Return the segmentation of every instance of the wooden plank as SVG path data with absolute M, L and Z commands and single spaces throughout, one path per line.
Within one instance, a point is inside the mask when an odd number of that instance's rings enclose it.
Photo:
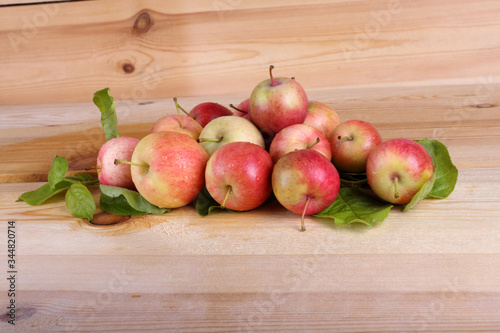
M 500 24 L 497 19 L 500 11 L 500 3 L 494 0 L 470 1 L 463 0 L 427 1 L 283 1 L 275 2 L 261 1 L 249 2 L 224 0 L 212 2 L 197 1 L 188 6 L 181 2 L 148 0 L 124 3 L 111 0 L 6 7 L 0 8 L 3 19 L 0 23 L 0 47 L 2 51 L 0 62 L 0 101 L 1 105 L 86 101 L 95 90 L 110 86 L 120 99 L 164 98 L 168 96 L 219 95 L 246 93 L 267 74 L 267 66 L 272 63 L 276 66 L 276 75 L 294 76 L 307 87 L 314 88 L 423 82 L 472 83 L 480 79 L 493 83 L 499 83 L 497 56 L 500 46 L 496 38 L 484 38 L 500 34 Z

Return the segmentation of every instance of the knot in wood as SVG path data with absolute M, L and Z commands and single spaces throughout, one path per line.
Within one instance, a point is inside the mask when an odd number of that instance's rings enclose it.
M 146 12 L 144 12 L 139 15 L 135 21 L 133 30 L 138 34 L 142 34 L 147 32 L 150 28 L 152 24 L 151 18 L 149 14 Z

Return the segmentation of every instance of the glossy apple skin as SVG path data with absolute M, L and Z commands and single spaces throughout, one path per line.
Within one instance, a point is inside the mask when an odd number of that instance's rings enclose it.
M 261 147 L 252 143 L 246 142 L 234 142 L 223 146 L 214 153 L 210 158 L 207 164 L 205 175 L 207 190 L 218 203 L 222 204 L 227 193 L 229 187 L 232 187 L 225 204 L 226 208 L 238 211 L 244 211 L 256 208 L 263 204 L 270 194 L 272 190 L 271 185 L 271 176 L 273 165 L 271 158 L 268 153 Z
M 209 102 L 205 102 L 195 106 L 189 113 L 203 128 L 212 120 L 222 116 L 229 116 L 233 114 L 229 109 L 217 103 Z
M 263 131 L 268 134 L 273 135 L 288 126 L 303 123 L 307 115 L 308 109 L 308 102 L 306 94 L 301 85 L 293 79 L 282 77 L 274 78 L 275 85 L 272 84 L 270 79 L 265 80 L 258 84 L 253 90 L 250 97 L 249 104 L 252 121 Z
M 326 104 L 321 102 L 315 101 L 309 101 L 308 108 L 308 112 L 306 118 L 303 123 L 311 126 L 321 131 L 329 139 L 331 138 L 332 134 L 335 129 L 341 122 L 339 115 L 330 107 Z
M 251 142 L 263 148 L 265 147 L 263 137 L 259 130 L 253 123 L 242 117 L 226 116 L 222 116 L 213 120 L 205 126 L 199 136 L 200 144 L 210 156 L 218 149 L 226 144 L 233 142 Z M 212 142 L 208 141 L 202 142 L 202 140 L 207 138 L 215 139 L 222 138 L 221 142 Z
M 386 141 L 375 148 L 369 155 L 366 168 L 368 183 L 377 196 L 386 201 L 396 204 L 407 204 L 412 198 L 431 177 L 433 172 L 433 166 L 431 157 L 423 146 L 416 142 L 408 139 L 399 138 Z M 395 190 L 394 178 L 399 177 L 398 186 L 399 198 L 394 197 Z
M 167 115 L 157 120 L 153 125 L 150 131 L 152 133 L 162 131 L 173 131 L 189 135 L 193 139 L 197 140 L 203 128 L 198 122 L 189 116 L 181 115 L 182 128 L 179 122 L 179 115 Z
M 132 180 L 130 165 L 121 164 L 117 165 L 114 164 L 115 159 L 130 160 L 134 150 L 139 141 L 139 140 L 135 138 L 122 136 L 108 140 L 101 148 L 98 154 L 97 163 L 96 162 L 99 184 L 122 187 L 130 189 L 135 189 L 135 186 Z
M 242 117 L 250 121 L 252 121 L 251 116 L 249 105 L 249 98 L 248 98 L 243 101 L 237 106 L 238 109 L 246 112 L 246 113 L 235 110 L 233 114 L 233 115 L 237 116 Z
M 330 140 L 332 151 L 332 161 L 339 171 L 358 173 L 364 173 L 366 170 L 366 161 L 371 151 L 382 142 L 381 136 L 377 129 L 370 123 L 360 120 L 349 120 L 337 126 L 334 131 Z M 338 136 L 345 137 L 352 137 L 352 141 L 340 140 Z
M 310 201 L 304 215 L 312 215 L 324 210 L 333 203 L 337 196 L 340 189 L 340 181 L 338 172 L 330 160 L 318 152 L 310 149 L 303 149 L 291 152 L 285 155 L 275 164 L 272 175 L 272 186 L 274 194 L 279 202 L 286 208 L 291 211 L 298 214 L 303 214 L 308 196 Z
M 307 149 L 312 146 L 310 149 L 317 151 L 324 155 L 330 161 L 332 157 L 332 152 L 330 142 L 322 132 L 311 126 L 303 124 L 296 124 L 285 128 L 276 134 L 270 146 L 269 152 L 274 163 L 275 163 L 283 156 L 287 153 L 296 150 L 303 149 Z M 316 144 L 315 143 L 319 137 L 320 141 Z
M 195 140 L 185 134 L 169 131 L 160 131 L 145 136 L 137 145 L 132 156 L 132 162 L 149 165 L 149 169 L 136 166 L 131 166 L 132 179 L 139 193 L 149 202 L 161 208 L 175 208 L 184 206 L 192 202 L 202 189 L 204 185 L 205 166 L 208 160 L 208 155 Z

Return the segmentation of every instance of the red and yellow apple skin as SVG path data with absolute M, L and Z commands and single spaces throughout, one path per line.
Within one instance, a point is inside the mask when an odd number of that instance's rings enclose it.
M 321 131 L 329 139 L 330 139 L 335 129 L 341 122 L 339 115 L 330 107 L 324 103 L 316 101 L 309 101 L 308 108 L 308 112 L 306 118 L 303 123 L 311 126 Z
M 219 117 L 224 116 L 229 116 L 233 114 L 229 109 L 217 103 L 209 102 L 205 102 L 197 105 L 189 112 L 189 115 L 195 119 L 203 128 L 212 120 Z
M 149 202 L 161 208 L 175 208 L 184 206 L 192 202 L 202 189 L 205 181 L 205 168 L 209 157 L 203 148 L 193 139 L 185 134 L 169 131 L 160 131 L 145 136 L 137 145 L 132 156 L 131 162 L 144 166 L 131 165 L 132 179 L 139 193 Z
M 238 211 L 244 211 L 256 208 L 263 204 L 270 194 L 272 190 L 271 185 L 271 176 L 273 165 L 271 158 L 268 152 L 258 145 L 248 142 L 234 142 L 225 145 L 218 149 L 210 158 L 207 164 L 205 175 L 207 189 L 211 196 L 220 204 L 226 208 Z
M 373 149 L 382 142 L 381 136 L 377 129 L 370 123 L 362 120 L 349 120 L 337 126 L 333 132 L 330 140 L 332 151 L 332 161 L 339 171 L 357 173 L 364 173 L 366 170 L 366 164 L 368 156 Z
M 252 92 L 250 97 L 249 104 L 252 122 L 264 132 L 268 134 L 273 135 L 277 133 L 284 128 L 294 124 L 299 124 L 303 123 L 307 115 L 308 109 L 308 100 L 305 91 L 299 83 L 292 79 L 284 77 L 264 80 L 255 87 Z
M 307 201 L 309 202 L 305 211 L 305 215 L 312 215 L 324 210 L 332 204 L 336 198 L 340 189 L 340 180 L 338 172 L 330 160 L 318 152 L 310 149 L 304 149 L 291 152 L 285 155 L 275 164 L 272 175 L 272 186 L 274 194 L 279 202 L 287 209 L 297 214 L 303 214 Z
M 252 121 L 250 112 L 249 107 L 249 98 L 248 98 L 243 101 L 237 106 L 237 109 L 240 109 L 234 111 L 233 115 L 237 116 L 242 117 L 250 121 Z M 239 110 L 243 111 L 244 112 L 240 112 Z
M 292 151 L 302 149 L 310 149 L 315 150 L 321 153 L 329 160 L 332 158 L 332 151 L 330 142 L 324 134 L 319 130 L 311 126 L 303 124 L 296 124 L 285 128 L 276 134 L 270 146 L 269 151 L 274 163 L 275 163 L 284 155 Z
M 410 202 L 412 198 L 432 176 L 433 172 L 433 166 L 431 157 L 423 146 L 412 140 L 399 138 L 386 141 L 374 148 L 368 158 L 366 167 L 368 184 L 377 196 L 386 201 L 396 204 L 405 204 Z
M 100 184 L 105 185 L 121 187 L 131 189 L 135 189 L 135 186 L 132 180 L 130 165 L 123 164 L 115 165 L 115 159 L 130 160 L 134 150 L 139 141 L 138 139 L 124 136 L 111 139 L 104 143 L 99 152 L 96 164 L 99 182 Z
M 196 120 L 188 116 L 180 115 L 181 123 L 179 123 L 179 115 L 167 115 L 157 120 L 153 125 L 150 131 L 152 133 L 162 131 L 173 131 L 189 135 L 193 139 L 197 140 L 203 128 Z M 180 126 L 182 122 L 182 127 Z

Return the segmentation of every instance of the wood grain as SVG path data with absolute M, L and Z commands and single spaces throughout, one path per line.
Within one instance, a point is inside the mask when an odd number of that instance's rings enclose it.
M 0 8 L 0 47 L 2 51 L 0 62 L 0 101 L 1 105 L 86 101 L 93 92 L 108 86 L 122 99 L 164 98 L 170 96 L 210 96 L 216 94 L 249 93 L 256 83 L 265 78 L 269 64 L 276 65 L 275 75 L 294 76 L 309 89 L 349 86 L 413 83 L 417 82 L 474 83 L 479 77 L 494 83 L 499 83 L 497 56 L 500 44 L 496 36 L 500 35 L 500 3 L 494 0 L 470 1 L 465 0 L 425 1 L 394 0 L 388 1 L 239 1 L 227 0 L 183 2 L 149 0 L 126 2 L 105 0 L 69 2 Z

